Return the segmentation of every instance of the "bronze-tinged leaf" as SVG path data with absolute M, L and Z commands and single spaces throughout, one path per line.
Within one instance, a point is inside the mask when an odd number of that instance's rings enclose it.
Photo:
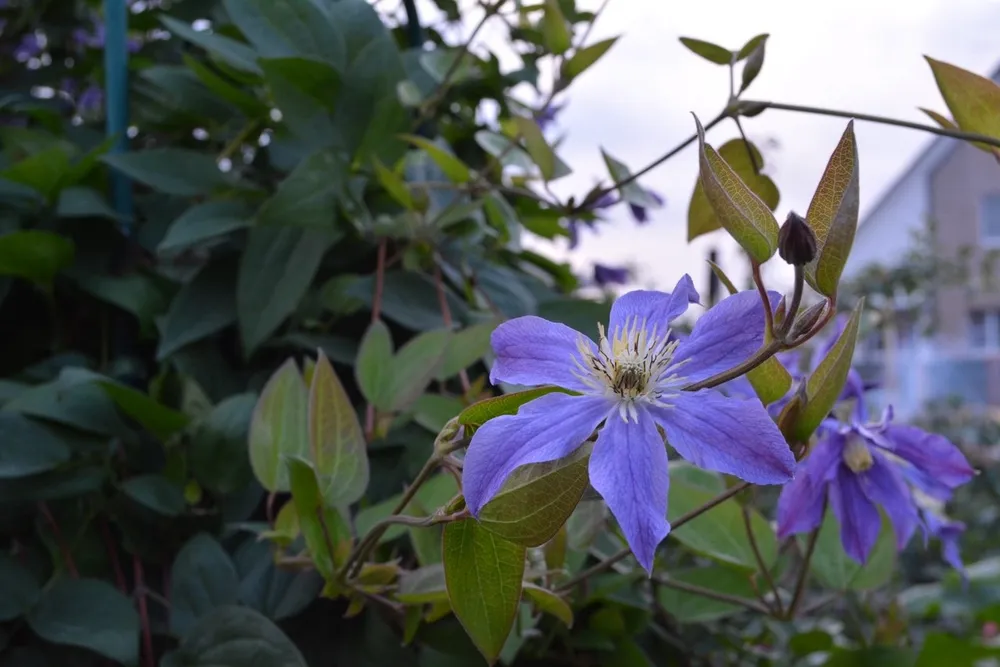
M 812 199 L 806 217 L 806 222 L 815 234 L 816 252 L 814 260 L 805 266 L 805 278 L 813 288 L 825 296 L 832 296 L 836 294 L 839 281 L 853 243 L 858 222 L 859 200 L 859 164 L 857 147 L 852 120 L 848 125 L 830 158 Z
M 990 79 L 953 65 L 925 56 L 941 93 L 954 119 L 956 125 L 963 131 L 972 132 L 1000 139 L 1000 87 Z M 1000 149 L 987 144 L 975 143 L 978 148 L 1000 155 Z

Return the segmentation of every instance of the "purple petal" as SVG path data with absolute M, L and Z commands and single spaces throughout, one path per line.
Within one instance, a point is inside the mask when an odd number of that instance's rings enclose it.
M 794 534 L 809 532 L 821 524 L 825 508 L 826 495 L 829 483 L 835 475 L 841 460 L 843 441 L 841 436 L 819 439 L 805 459 L 799 462 L 794 479 L 783 487 L 778 502 L 777 514 L 778 520 L 778 536 L 782 539 Z
M 645 324 L 650 331 L 655 326 L 659 334 L 664 334 L 672 321 L 684 313 L 692 302 L 697 303 L 700 298 L 689 275 L 684 273 L 671 293 L 657 291 L 637 290 L 629 292 L 619 297 L 612 306 L 609 321 L 608 336 L 614 336 L 615 332 L 632 324 L 636 317 Z
M 633 203 L 629 203 L 631 213 L 634 219 L 637 223 L 642 224 L 648 221 L 648 212 L 646 208 Z
M 470 512 L 476 517 L 482 507 L 497 493 L 511 473 L 519 466 L 556 460 L 572 453 L 589 437 L 614 406 L 606 399 L 600 397 L 574 396 L 552 392 L 522 406 L 517 414 L 501 416 L 488 421 L 476 431 L 468 448 L 463 467 L 463 493 Z
M 683 458 L 700 467 L 736 476 L 748 482 L 759 484 L 783 484 L 792 479 L 796 464 L 795 459 L 779 430 L 759 400 L 743 400 L 727 397 L 712 389 L 693 392 L 682 392 L 675 398 L 670 399 L 671 406 L 667 408 L 650 408 L 652 415 L 666 432 L 668 442 Z
M 589 462 L 590 483 L 604 499 L 618 522 L 635 557 L 648 573 L 652 572 L 656 548 L 669 532 L 670 526 L 666 519 L 668 492 L 668 463 L 665 445 L 652 418 L 641 410 L 638 423 L 628 423 L 617 417 L 609 418 L 599 435 Z
M 895 531 L 897 550 L 903 549 L 910 540 L 919 523 L 919 516 L 910 491 L 895 467 L 876 451 L 873 455 L 874 465 L 868 470 L 857 475 L 861 489 L 869 500 L 883 507 L 892 522 Z
M 552 322 L 536 316 L 524 316 L 509 320 L 499 325 L 491 334 L 491 344 L 496 358 L 490 374 L 490 383 L 504 382 L 521 385 L 543 385 L 550 384 L 573 390 L 586 390 L 587 386 L 573 373 L 581 373 L 576 361 L 583 363 L 578 344 L 581 338 L 593 348 L 597 349 L 590 339 L 566 325 Z
M 765 316 L 762 304 L 757 291 L 744 291 L 728 297 L 707 311 L 696 323 L 690 336 L 679 345 L 674 357 L 675 364 L 684 360 L 684 365 L 678 368 L 678 373 L 691 382 L 702 380 L 737 366 L 758 351 L 763 344 L 765 327 Z M 772 309 L 781 298 L 777 292 L 769 292 Z
M 959 540 L 966 528 L 964 523 L 947 519 L 932 512 L 925 512 L 924 517 L 930 532 L 941 541 L 942 555 L 945 561 L 965 576 L 964 563 L 962 562 L 959 545 Z
M 952 488 L 959 486 L 967 482 L 976 474 L 959 448 L 942 436 L 926 432 L 917 427 L 889 424 L 881 434 L 892 446 L 892 452 L 905 460 L 936 483 Z
M 567 224 L 567 229 L 569 237 L 569 249 L 575 249 L 579 242 L 579 221 L 570 219 Z
M 613 284 L 626 284 L 630 278 L 630 270 L 626 267 L 616 267 L 595 263 L 594 268 L 594 282 L 600 286 L 605 286 Z
M 833 510 L 841 526 L 841 540 L 847 555 L 857 562 L 862 564 L 866 562 L 878 538 L 881 528 L 881 520 L 877 508 L 865 495 L 857 477 L 846 465 L 841 465 L 835 482 L 829 486 L 829 495 Z

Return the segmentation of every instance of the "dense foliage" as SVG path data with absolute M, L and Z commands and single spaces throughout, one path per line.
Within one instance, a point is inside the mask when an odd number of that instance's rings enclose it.
M 580 297 L 580 287 L 623 283 L 628 271 L 598 264 L 585 277 L 520 244 L 524 233 L 555 240 L 600 231 L 602 210 L 625 205 L 640 224 L 663 202 L 607 151 L 607 182 L 561 203 L 546 185 L 571 172 L 546 135 L 573 81 L 607 53 L 616 40 L 587 41 L 596 15 L 567 0 L 493 2 L 470 9 L 440 0 L 433 18 L 363 0 L 138 0 L 128 3 L 129 151 L 106 134 L 109 35 L 101 2 L 5 0 L 0 9 L 0 665 L 281 666 L 349 664 L 447 666 L 494 661 L 519 665 L 786 664 L 797 659 L 854 665 L 860 654 L 888 663 L 962 664 L 997 652 L 978 637 L 981 621 L 995 622 L 1000 581 L 991 540 L 971 549 L 968 590 L 917 542 L 897 560 L 888 521 L 864 567 L 846 556 L 831 513 L 817 534 L 779 541 L 772 521 L 778 489 L 740 485 L 728 476 L 672 460 L 668 518 L 675 525 L 650 575 L 631 560 L 621 532 L 587 478 L 587 446 L 558 461 L 521 468 L 473 520 L 461 494 L 462 451 L 477 428 L 552 390 L 490 385 L 490 335 L 501 321 L 533 314 L 590 334 L 609 317 L 611 302 Z M 778 252 L 777 185 L 763 173 L 761 153 L 742 137 L 712 149 L 704 133 L 781 105 L 739 99 L 763 66 L 766 34 L 735 51 L 685 38 L 693 53 L 738 73 L 727 108 L 681 145 L 697 144 L 702 159 L 689 210 L 689 237 L 726 228 L 758 267 Z M 813 229 L 798 248 L 782 234 L 781 257 L 799 267 L 819 302 L 797 315 L 798 300 L 779 307 L 768 333 L 802 345 L 834 316 L 838 282 L 857 221 L 857 151 L 849 124 L 806 218 Z M 764 404 L 791 397 L 777 422 L 800 458 L 844 386 L 862 312 L 852 295 L 839 303 L 855 315 L 803 375 L 783 367 L 771 341 L 747 378 Z M 449 23 L 505 23 L 520 66 L 506 69 L 495 54 L 445 39 Z M 961 130 L 1000 136 L 966 107 L 983 85 L 936 64 L 935 74 Z M 998 493 L 989 473 L 962 490 L 960 515 L 978 536 L 994 517 L 972 509 Z M 969 454 L 977 468 L 989 469 L 993 459 Z

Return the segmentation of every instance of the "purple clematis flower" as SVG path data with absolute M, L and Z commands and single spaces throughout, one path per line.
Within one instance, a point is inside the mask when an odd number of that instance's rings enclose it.
M 635 221 L 640 224 L 646 223 L 649 219 L 648 206 L 644 206 L 630 202 L 629 205 L 631 213 Z M 650 190 L 645 190 L 646 194 L 658 205 L 655 207 L 662 207 L 665 203 L 665 199 L 654 191 Z
M 864 424 L 859 418 L 863 413 L 862 401 L 858 401 L 849 423 L 840 424 L 830 418 L 821 426 L 823 434 L 807 457 L 800 463 L 794 480 L 783 489 L 778 501 L 778 533 L 781 538 L 812 530 L 820 524 L 828 500 L 841 526 L 841 540 L 847 554 L 858 563 L 866 562 L 879 535 L 881 523 L 876 505 L 881 505 L 894 525 L 898 550 L 906 545 L 921 522 L 913 488 L 938 497 L 949 496 L 952 490 L 970 480 L 975 473 L 960 450 L 944 437 L 910 426 L 892 424 L 892 409 L 887 410 L 881 422 Z
M 517 317 L 498 326 L 490 338 L 496 358 L 489 380 L 522 385 L 557 385 L 578 394 L 550 393 L 523 405 L 516 415 L 501 416 L 488 421 L 473 436 L 464 463 L 463 490 L 469 511 L 476 516 L 518 466 L 557 460 L 577 450 L 603 422 L 589 461 L 590 484 L 601 494 L 617 520 L 637 560 L 648 572 L 652 569 L 655 550 L 671 529 L 666 518 L 669 480 L 666 448 L 658 427 L 679 455 L 699 466 L 761 484 L 781 484 L 790 480 L 796 463 L 784 439 L 759 401 L 730 398 L 714 390 L 682 391 L 684 385 L 709 378 L 744 361 L 760 347 L 763 339 L 764 307 L 755 291 L 732 295 L 705 313 L 684 340 L 670 340 L 670 324 L 700 297 L 686 274 L 671 293 L 635 290 L 618 298 L 612 307 L 608 331 L 599 325 L 598 343 L 566 326 L 533 316 Z M 773 293 L 772 309 L 780 296 Z
M 586 225 L 590 230 L 594 228 L 592 222 L 588 221 L 584 221 L 576 218 L 570 218 L 567 222 L 567 229 L 569 236 L 569 249 L 575 249 L 579 242 L 579 229 L 581 225 Z M 590 210 L 596 210 L 605 209 L 615 205 L 620 201 L 611 193 L 605 193 L 595 200 L 588 208 Z
M 624 284 L 628 282 L 630 278 L 630 270 L 626 267 L 616 267 L 595 263 L 594 268 L 594 283 L 599 286 L 604 286 L 616 284 Z

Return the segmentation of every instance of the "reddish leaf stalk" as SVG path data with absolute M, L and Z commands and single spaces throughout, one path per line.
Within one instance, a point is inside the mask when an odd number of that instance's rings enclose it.
M 371 322 L 374 323 L 379 320 L 381 313 L 381 307 L 384 288 L 384 279 L 386 263 L 386 239 L 380 239 L 377 249 L 375 284 L 371 314 Z M 374 436 L 375 424 L 375 407 L 370 402 L 366 407 L 364 432 L 366 441 L 371 442 Z
M 145 590 L 143 566 L 138 556 L 133 556 L 134 582 L 138 605 L 142 632 L 144 652 L 144 663 L 146 667 L 156 667 L 155 657 L 152 640 L 151 626 L 148 611 L 148 605 Z
M 57 522 L 47 506 L 45 502 L 38 502 L 38 509 L 48 525 L 52 533 L 54 539 L 62 556 L 65 566 L 70 574 L 74 578 L 79 578 L 79 572 L 76 566 L 75 561 L 69 548 L 65 541 L 61 530 Z
M 436 290 L 443 321 L 446 329 L 451 330 L 453 325 L 453 321 L 444 286 L 441 269 L 439 264 L 435 263 L 434 268 L 434 277 Z M 467 394 L 471 387 L 469 379 L 465 369 L 459 370 L 459 378 L 463 389 L 463 393 Z
M 101 532 L 115 576 L 116 584 L 118 588 L 123 594 L 128 595 L 128 590 L 125 577 L 114 540 L 106 520 L 102 519 L 100 522 L 100 528 Z

